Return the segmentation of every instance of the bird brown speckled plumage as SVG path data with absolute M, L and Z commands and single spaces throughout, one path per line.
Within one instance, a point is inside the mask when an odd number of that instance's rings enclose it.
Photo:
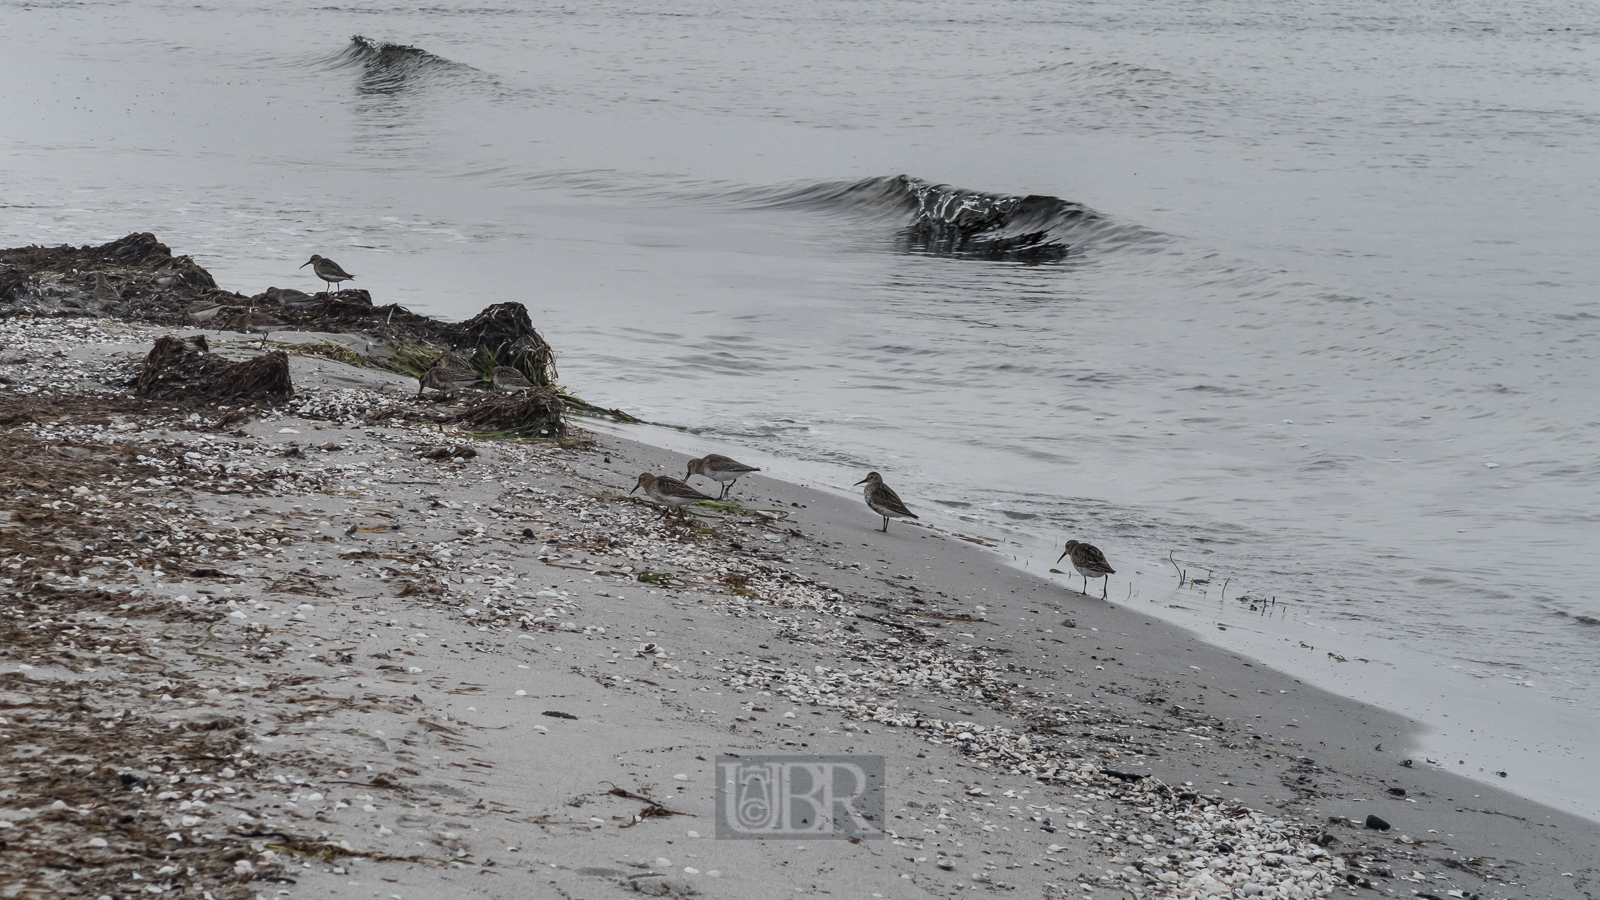
M 1075 540 L 1068 540 L 1059 561 L 1070 557 L 1072 564 L 1079 574 L 1084 577 L 1084 589 L 1080 592 L 1086 595 L 1087 582 L 1088 578 L 1106 578 L 1101 599 L 1105 599 L 1109 580 L 1108 576 L 1115 573 L 1102 551 L 1093 545 Z
M 721 489 L 718 499 L 725 498 L 738 478 L 750 473 L 761 471 L 758 467 L 749 466 L 719 454 L 710 454 L 703 457 L 689 460 L 685 479 L 697 474 L 720 483 Z
M 895 491 L 887 486 L 878 472 L 871 472 L 856 485 L 867 485 L 864 489 L 864 499 L 869 508 L 883 517 L 882 531 L 886 533 L 889 520 L 892 516 L 903 516 L 915 519 L 920 518 L 908 509 Z
M 336 291 L 340 283 L 347 280 L 353 280 L 355 277 L 344 270 L 338 263 L 319 255 L 314 254 L 301 268 L 310 265 L 317 277 L 332 285 Z
M 651 499 L 664 506 L 677 511 L 681 519 L 684 515 L 683 507 L 705 500 L 715 499 L 700 492 L 684 482 L 669 476 L 658 476 L 647 472 L 641 474 L 630 494 L 642 488 Z
M 493 386 L 497 389 L 509 392 L 517 392 L 531 390 L 535 387 L 518 369 L 508 366 L 498 366 L 493 370 L 491 379 Z

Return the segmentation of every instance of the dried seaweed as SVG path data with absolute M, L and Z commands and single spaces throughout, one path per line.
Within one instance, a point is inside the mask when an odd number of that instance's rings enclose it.
M 181 339 L 171 336 L 163 336 L 158 339 L 142 365 L 135 390 L 142 397 L 168 401 L 183 400 L 200 401 L 245 400 L 281 402 L 294 396 L 286 353 L 273 351 L 242 362 L 234 363 L 210 353 L 204 335 Z
M 562 397 L 553 390 L 541 387 L 516 393 L 487 393 L 473 402 L 471 406 L 455 418 L 455 423 L 470 434 L 481 437 L 561 437 L 567 433 Z

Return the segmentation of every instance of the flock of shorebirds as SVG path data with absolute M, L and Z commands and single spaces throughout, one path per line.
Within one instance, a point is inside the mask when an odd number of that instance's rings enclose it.
M 684 508 L 700 502 L 726 499 L 739 477 L 761 470 L 719 454 L 712 454 L 689 461 L 684 479 L 642 472 L 630 494 L 642 490 L 651 499 L 663 507 L 663 516 L 669 508 L 683 518 Z M 896 517 L 919 518 L 884 481 L 881 475 L 874 471 L 855 484 L 865 486 L 863 492 L 865 504 L 882 518 L 881 532 L 887 532 L 890 519 Z M 1102 600 L 1106 597 L 1110 574 L 1115 573 L 1102 551 L 1093 545 L 1070 539 L 1057 563 L 1069 558 L 1074 568 L 1085 579 L 1082 593 L 1086 593 L 1089 578 L 1104 578 Z M 693 487 L 686 479 L 698 475 L 720 483 L 721 490 L 715 499 Z
M 690 460 L 684 480 L 642 472 L 630 494 L 641 490 L 653 501 L 683 517 L 685 507 L 704 501 L 725 500 L 740 477 L 759 470 L 718 453 Z M 881 475 L 874 471 L 855 484 L 865 486 L 863 492 L 865 504 L 882 518 L 882 531 L 886 534 L 891 517 L 919 518 L 884 481 Z M 477 382 L 478 374 L 465 362 L 447 354 L 420 377 L 418 396 L 427 388 L 448 392 L 465 388 Z M 1069 558 L 1074 568 L 1084 579 L 1083 593 L 1087 594 L 1087 581 L 1092 578 L 1103 578 L 1102 598 L 1106 597 L 1110 575 L 1115 573 L 1102 551 L 1091 544 L 1069 539 L 1058 563 Z M 316 276 L 334 287 L 355 278 L 335 262 L 319 255 L 313 255 L 301 268 L 310 265 Z M 528 390 L 534 387 L 515 367 L 499 366 L 492 372 L 492 381 L 495 388 L 508 391 Z M 697 474 L 720 485 L 719 495 L 715 498 L 703 493 L 688 483 L 687 479 Z

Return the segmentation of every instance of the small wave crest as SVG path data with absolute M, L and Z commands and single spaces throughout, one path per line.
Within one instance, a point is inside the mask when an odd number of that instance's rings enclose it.
M 420 48 L 377 40 L 355 34 L 343 50 L 321 61 L 326 69 L 357 69 L 361 74 L 359 89 L 364 94 L 398 94 L 424 86 L 445 83 L 473 83 L 490 84 L 495 80 L 486 73 L 471 66 L 442 57 Z
M 766 192 L 752 199 L 758 206 L 838 210 L 900 219 L 899 239 L 903 250 L 935 256 L 1040 263 L 1059 261 L 1082 249 L 1083 244 L 1131 231 L 1150 232 L 1119 225 L 1081 204 L 1046 195 L 1008 195 L 969 190 L 902 175 L 847 182 L 833 182 Z

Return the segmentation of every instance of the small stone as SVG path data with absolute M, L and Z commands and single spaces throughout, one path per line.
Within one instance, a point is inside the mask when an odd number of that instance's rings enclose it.
M 672 861 L 664 857 L 655 859 L 654 866 L 661 869 L 668 869 L 672 867 Z
M 1366 818 L 1364 824 L 1366 828 L 1381 831 L 1388 831 L 1391 827 L 1389 823 L 1376 815 L 1369 814 Z
M 95 848 L 104 848 L 108 846 L 108 842 L 104 838 L 97 837 L 89 839 L 88 846 Z
M 678 773 L 673 776 L 674 780 L 682 782 L 687 782 L 689 779 L 689 775 L 682 773 Z

